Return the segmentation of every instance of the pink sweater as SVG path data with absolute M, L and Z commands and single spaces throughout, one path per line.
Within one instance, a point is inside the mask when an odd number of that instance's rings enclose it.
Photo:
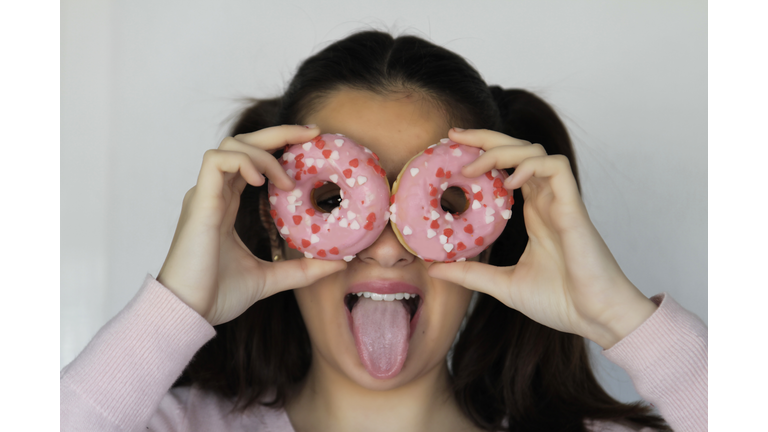
M 290 432 L 294 431 L 284 410 L 257 407 L 242 415 L 228 415 L 230 402 L 193 387 L 170 388 L 197 351 L 215 335 L 214 327 L 149 275 L 139 292 L 125 308 L 101 329 L 78 357 L 61 371 L 60 388 L 60 419 L 62 431 L 253 431 Z M 675 431 L 707 431 L 708 352 L 707 329 L 700 319 L 684 309 L 669 296 L 662 294 L 651 298 L 660 307 L 644 324 L 603 354 L 628 372 L 639 394 L 655 406 Z M 615 423 L 589 422 L 587 426 L 591 431 L 632 431 L 629 427 Z

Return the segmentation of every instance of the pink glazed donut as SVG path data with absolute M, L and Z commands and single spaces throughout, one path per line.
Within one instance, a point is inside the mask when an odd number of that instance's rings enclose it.
M 470 179 L 461 174 L 461 168 L 478 158 L 484 151 L 477 148 L 458 144 L 446 138 L 413 158 L 401 172 L 392 189 L 390 220 L 397 236 L 405 248 L 425 261 L 441 261 L 445 262 L 464 261 L 479 254 L 498 238 L 511 216 L 512 196 L 502 185 L 507 173 L 494 169 L 479 177 Z M 440 204 L 446 189 L 458 186 L 464 194 L 463 208 L 447 213 Z
M 378 157 L 370 150 L 339 134 L 323 134 L 306 143 L 288 146 L 279 160 L 288 175 L 296 180 L 296 188 L 286 193 L 269 182 L 268 193 L 272 216 L 281 235 L 290 247 L 304 253 L 305 257 L 331 260 L 343 259 L 349 263 L 358 252 L 370 246 L 379 236 L 387 224 L 389 216 L 388 208 L 389 188 L 385 172 L 378 163 Z M 336 184 L 339 189 L 337 197 L 334 186 L 332 193 L 339 203 L 335 208 L 324 210 L 316 203 L 315 192 L 329 182 Z

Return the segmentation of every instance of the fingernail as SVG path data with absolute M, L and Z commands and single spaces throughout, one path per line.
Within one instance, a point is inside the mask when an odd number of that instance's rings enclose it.
M 465 129 L 456 127 L 455 127 L 452 129 L 456 132 L 461 132 L 465 131 Z
M 310 129 L 314 128 L 317 126 L 314 124 L 309 124 L 311 125 L 306 125 L 303 127 Z

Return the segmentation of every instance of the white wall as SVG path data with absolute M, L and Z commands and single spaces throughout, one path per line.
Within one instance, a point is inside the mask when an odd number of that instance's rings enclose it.
M 299 62 L 332 41 L 367 27 L 418 34 L 463 55 L 482 72 L 489 83 L 531 89 L 553 104 L 566 121 L 576 146 L 585 199 L 591 217 L 630 279 L 648 296 L 664 291 L 707 321 L 707 3 L 699 1 L 644 2 L 574 1 L 374 1 L 224 1 L 220 2 L 67 0 L 61 3 L 61 366 L 71 361 L 95 333 L 132 298 L 146 273 L 157 274 L 169 247 L 184 193 L 194 184 L 204 150 L 214 147 L 225 136 L 231 115 L 239 108 L 241 97 L 268 97 L 280 94 Z M 625 401 L 639 399 L 625 373 L 597 355 L 597 368 L 603 383 L 615 397 Z

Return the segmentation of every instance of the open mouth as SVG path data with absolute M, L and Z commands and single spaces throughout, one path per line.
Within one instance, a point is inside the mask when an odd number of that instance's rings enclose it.
M 367 292 L 348 293 L 344 298 L 344 302 L 349 312 L 352 313 L 353 308 L 361 298 L 369 298 L 374 301 L 401 301 L 410 316 L 410 321 L 412 322 L 421 303 L 421 297 L 416 294 L 404 293 L 386 294 L 382 294 Z

